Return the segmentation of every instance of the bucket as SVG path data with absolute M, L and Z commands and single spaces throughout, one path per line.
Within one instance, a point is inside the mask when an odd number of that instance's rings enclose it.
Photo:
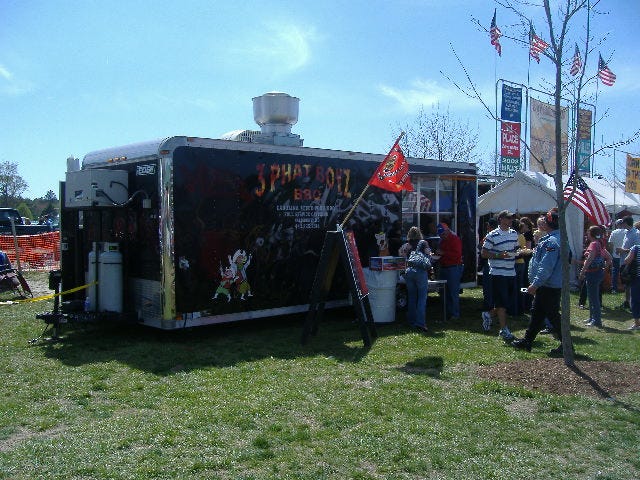
M 365 274 L 365 278 L 369 292 L 369 301 L 373 316 L 374 323 L 390 323 L 395 321 L 396 303 L 396 288 L 398 272 L 396 270 L 382 271 L 373 271 L 369 269 L 363 269 Z

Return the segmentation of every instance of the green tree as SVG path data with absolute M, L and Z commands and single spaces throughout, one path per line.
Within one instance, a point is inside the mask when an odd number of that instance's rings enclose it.
M 33 215 L 31 210 L 27 205 L 25 202 L 21 202 L 16 208 L 22 217 L 28 218 L 29 220 L 33 219 Z
M 0 200 L 2 201 L 2 205 L 8 207 L 15 203 L 17 199 L 28 187 L 27 183 L 18 173 L 18 167 L 17 163 L 6 161 L 0 163 Z
M 57 202 L 57 196 L 53 190 L 48 190 L 46 194 L 44 195 L 43 199 L 48 201 L 51 202 Z

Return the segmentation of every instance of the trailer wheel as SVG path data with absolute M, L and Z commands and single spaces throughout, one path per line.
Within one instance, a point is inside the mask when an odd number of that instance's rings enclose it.
M 405 284 L 397 284 L 396 289 L 396 310 L 402 310 L 406 309 L 408 302 L 408 296 Z

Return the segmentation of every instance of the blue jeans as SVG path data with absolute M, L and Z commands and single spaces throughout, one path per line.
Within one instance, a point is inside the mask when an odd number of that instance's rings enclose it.
M 600 284 L 602 283 L 604 276 L 604 272 L 601 268 L 596 271 L 590 272 L 586 272 L 585 277 L 587 288 L 587 295 L 589 303 L 590 314 L 590 318 L 593 323 L 597 325 L 601 325 L 601 313 L 600 290 Z
M 408 268 L 404 276 L 407 289 L 408 300 L 407 311 L 407 319 L 410 325 L 420 327 L 426 326 L 426 312 L 428 281 L 428 275 L 427 271 L 417 270 L 412 268 Z
M 620 267 L 620 263 L 621 259 L 620 258 L 612 257 L 611 283 L 612 291 L 617 292 L 618 290 L 618 278 Z
M 455 266 L 440 267 L 439 278 L 447 281 L 446 288 L 446 313 L 448 317 L 460 317 L 459 298 L 460 282 L 462 271 L 462 265 L 453 265 Z
M 632 313 L 632 317 L 635 319 L 640 319 L 640 277 L 635 276 L 637 277 L 633 278 L 630 284 L 630 304 Z

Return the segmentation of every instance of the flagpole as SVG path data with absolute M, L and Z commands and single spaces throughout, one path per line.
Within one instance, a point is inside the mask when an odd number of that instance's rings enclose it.
M 342 223 L 338 226 L 338 230 L 342 230 L 344 226 L 351 216 L 355 210 L 358 204 L 361 200 L 369 188 L 369 184 L 367 183 L 364 189 L 354 203 L 352 207 L 344 219 Z M 399 144 L 400 141 L 406 133 L 402 130 L 400 134 L 397 138 L 393 145 Z
M 527 129 L 529 132 L 529 145 L 531 145 L 531 127 L 529 123 L 530 119 L 529 110 L 529 100 L 530 78 L 530 66 L 531 60 L 530 47 L 529 43 L 528 65 L 527 72 L 527 88 L 526 92 L 525 113 L 526 122 L 525 137 L 525 141 L 526 139 Z M 523 166 L 526 171 L 527 168 L 531 170 L 530 162 L 528 162 L 527 156 L 528 150 L 526 147 L 524 150 L 524 164 Z

